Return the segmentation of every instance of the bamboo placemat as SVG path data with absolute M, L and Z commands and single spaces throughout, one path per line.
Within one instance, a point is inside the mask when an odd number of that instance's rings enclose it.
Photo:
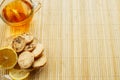
M 120 0 L 45 0 L 43 4 L 43 6 L 39 12 L 35 14 L 33 20 L 31 24 L 30 32 L 35 36 L 44 44 L 45 48 L 45 53 L 47 54 L 48 60 L 47 64 L 41 72 L 32 73 L 28 80 L 120 80 Z M 6 35 L 6 30 L 8 30 L 8 26 L 6 25 L 1 21 L 0 22 L 0 35 L 1 39 L 0 40 L 0 44 L 2 44 L 4 40 L 3 40 Z

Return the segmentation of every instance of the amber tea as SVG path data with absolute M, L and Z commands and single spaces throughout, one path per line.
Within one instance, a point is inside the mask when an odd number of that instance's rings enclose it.
M 19 34 L 24 33 L 29 31 L 29 25 L 32 18 L 35 12 L 36 13 L 41 7 L 41 3 L 39 1 L 33 0 L 35 1 L 31 0 L 3 0 L 1 4 L 0 5 L 0 15 L 3 21 L 10 26 L 10 30 L 12 33 L 13 34 Z
M 33 11 L 31 10 L 33 10 L 31 4 L 28 2 L 24 0 L 16 0 L 14 1 L 9 3 L 3 8 L 2 13 L 3 16 L 5 21 L 9 23 L 7 24 L 9 24 L 11 29 L 11 33 L 15 35 L 16 34 L 20 34 L 28 31 L 29 29 L 29 24 L 32 18 Z
M 10 22 L 14 22 L 12 23 L 16 22 L 20 22 L 24 20 L 28 17 L 29 17 L 29 16 L 32 12 L 32 8 L 31 4 L 24 0 L 17 0 L 12 2 L 11 2 L 6 5 L 3 9 L 3 15 L 6 20 Z

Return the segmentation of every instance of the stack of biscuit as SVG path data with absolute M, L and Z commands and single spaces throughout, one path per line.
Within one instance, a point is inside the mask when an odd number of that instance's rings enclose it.
M 31 34 L 27 33 L 23 34 L 22 34 L 16 37 L 12 40 L 12 47 L 16 52 L 18 55 L 18 64 L 17 64 L 20 68 L 21 69 L 30 69 L 30 68 L 34 69 L 42 67 L 46 64 L 47 60 L 46 56 L 43 52 L 44 48 L 43 45 L 38 42 L 37 39 L 34 38 Z

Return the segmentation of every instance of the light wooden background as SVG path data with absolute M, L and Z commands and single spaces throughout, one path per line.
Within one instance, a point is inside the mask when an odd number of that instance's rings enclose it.
M 45 53 L 47 54 L 48 60 L 47 64 L 41 72 L 37 72 L 32 74 L 29 79 L 30 80 L 120 80 L 120 0 L 44 0 L 43 5 L 43 6 L 39 12 L 35 14 L 33 20 L 31 24 L 30 32 L 40 40 L 45 47 Z M 8 31 L 8 26 L 3 23 L 1 19 L 0 24 L 0 44 L 2 44 L 4 40 L 4 36 L 6 36 L 6 31 Z

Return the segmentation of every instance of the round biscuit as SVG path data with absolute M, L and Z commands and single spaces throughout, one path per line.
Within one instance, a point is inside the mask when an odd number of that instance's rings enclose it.
M 46 64 L 47 60 L 47 58 L 45 54 L 41 54 L 43 55 L 36 60 L 34 62 L 32 66 L 33 68 L 37 68 L 42 67 Z
M 32 66 L 30 65 L 32 65 L 34 61 L 34 57 L 33 53 L 26 51 L 24 52 L 23 52 L 19 55 L 18 62 L 19 66 L 22 68 L 28 68 Z
M 19 36 L 15 38 L 14 38 L 12 42 L 12 47 L 16 52 L 20 52 L 24 50 L 22 49 L 24 49 L 26 44 L 25 39 L 20 36 Z

